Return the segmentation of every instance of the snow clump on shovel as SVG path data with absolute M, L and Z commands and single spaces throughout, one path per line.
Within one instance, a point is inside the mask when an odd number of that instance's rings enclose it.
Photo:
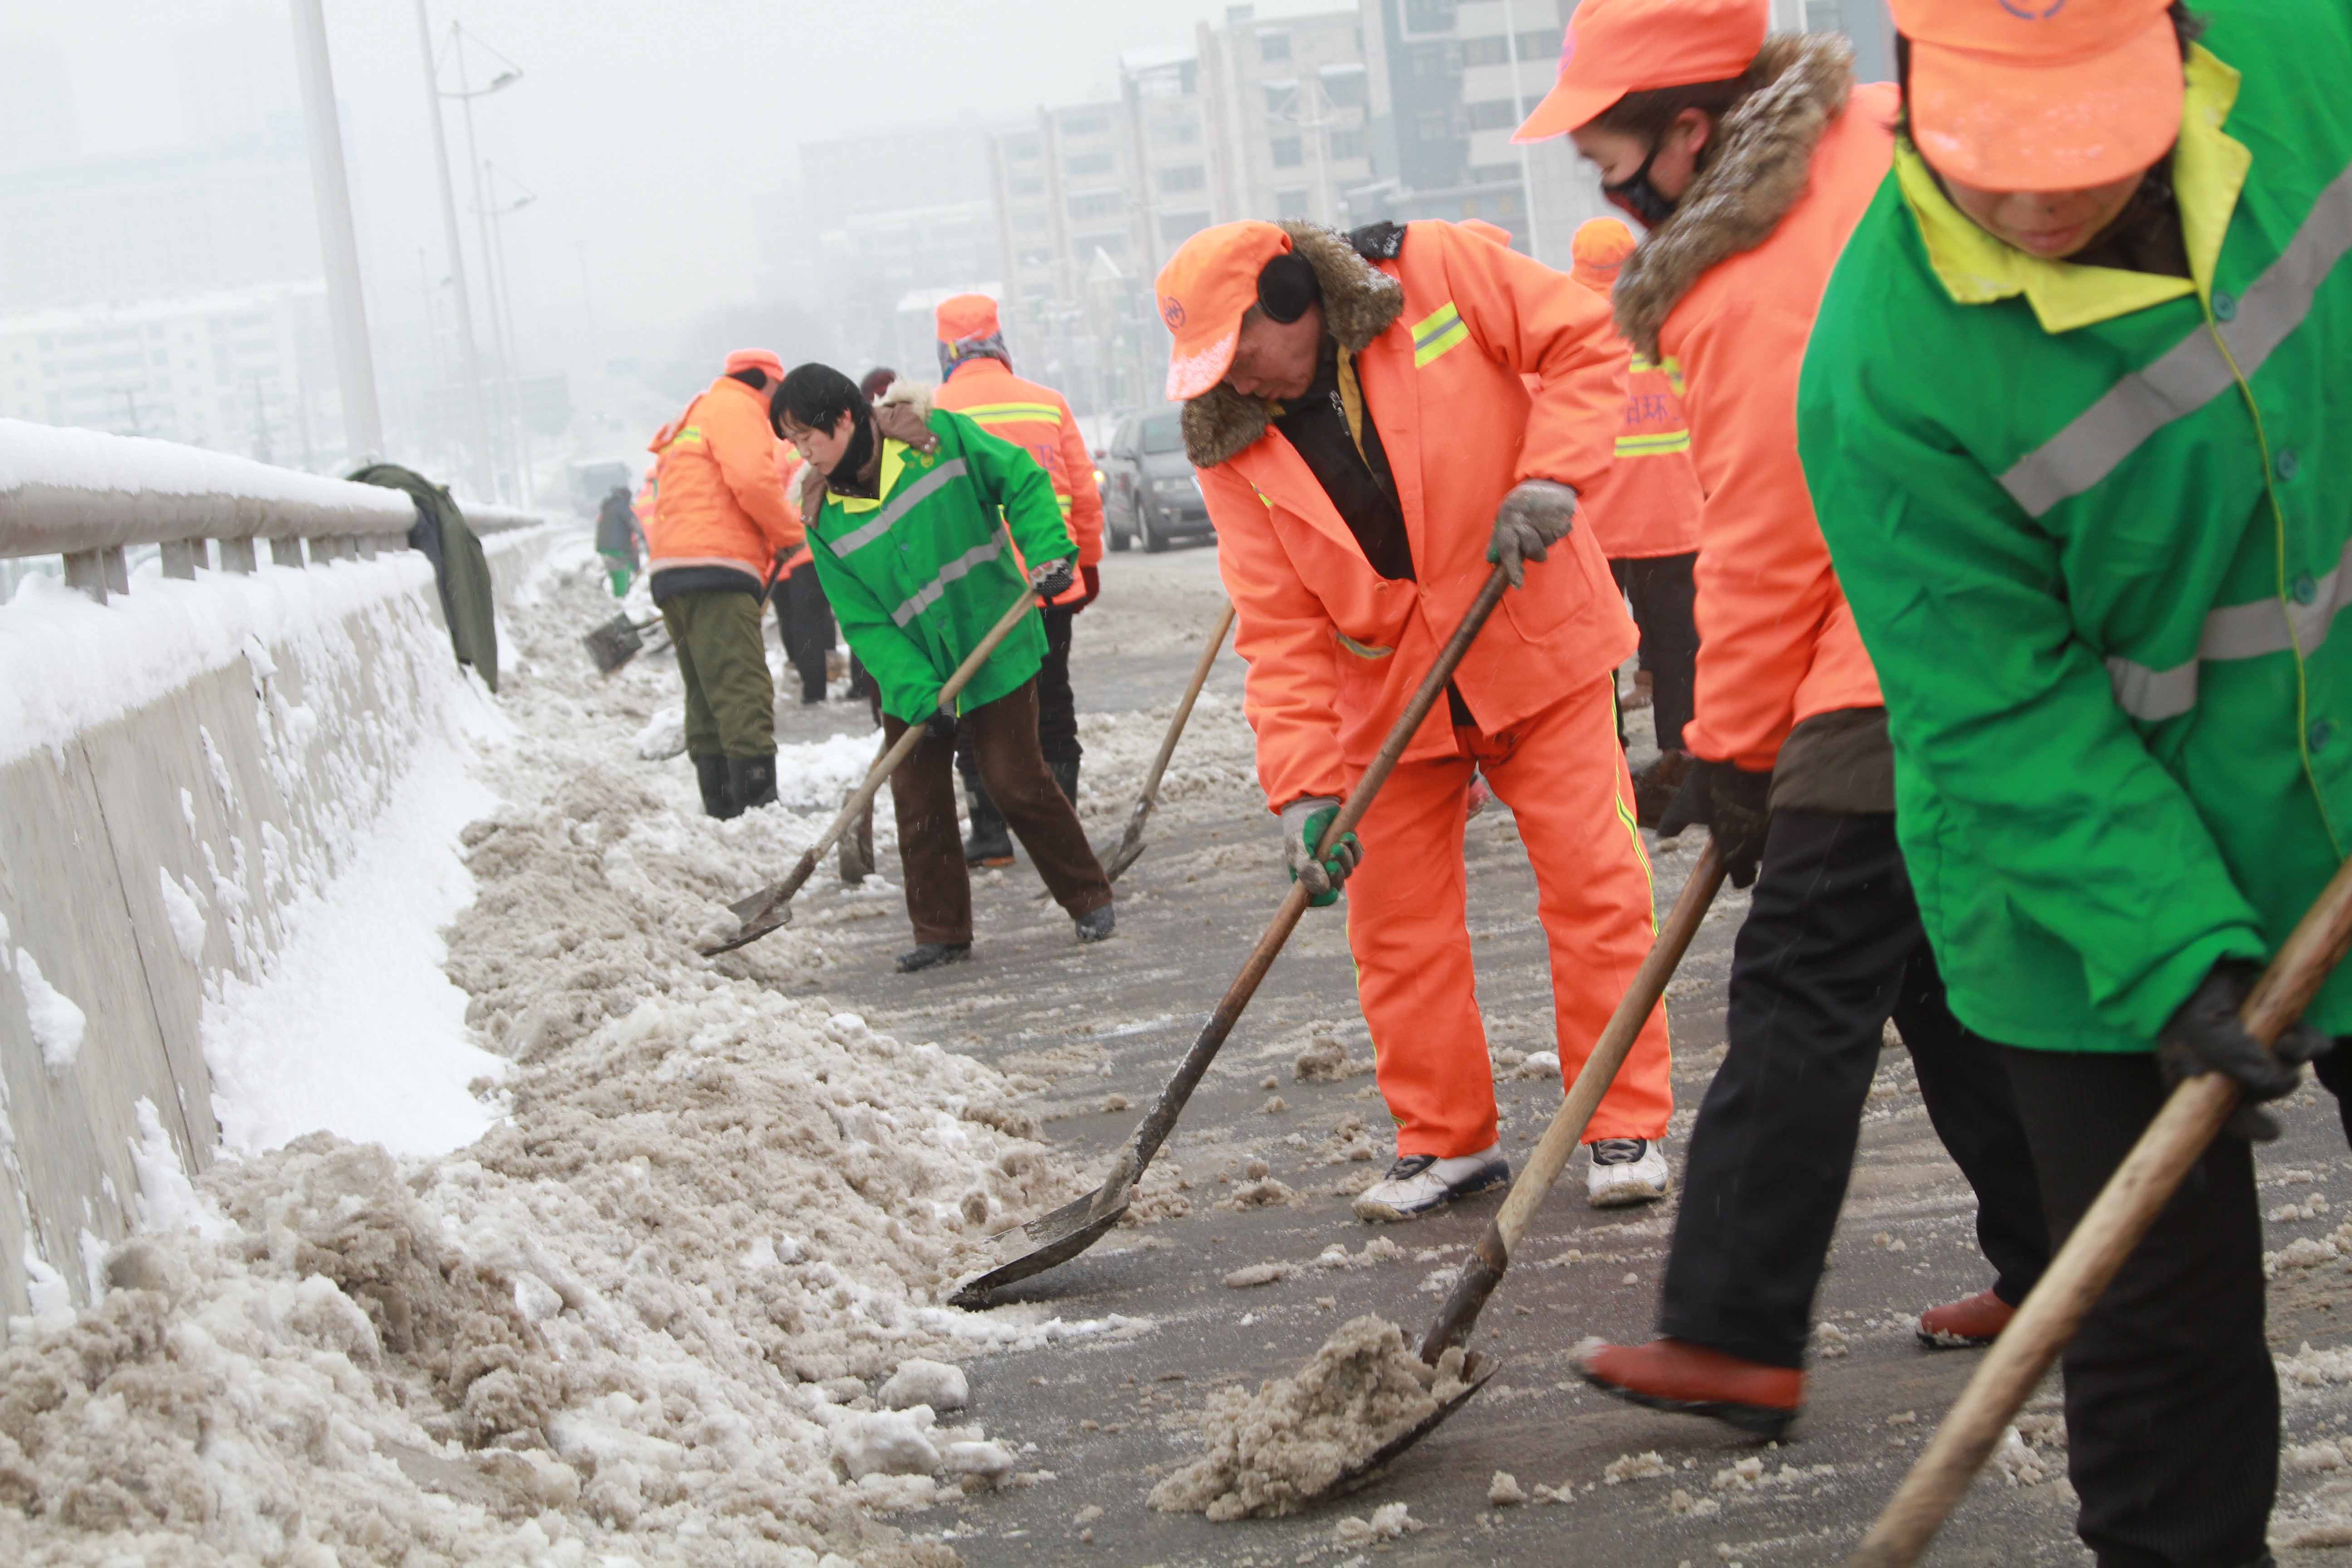
M 1324 1493 L 1385 1445 L 1433 1414 L 1463 1387 L 1461 1349 L 1447 1350 L 1435 1368 L 1423 1363 L 1409 1350 L 1401 1328 L 1376 1316 L 1365 1314 L 1341 1326 L 1297 1374 L 1266 1381 L 1253 1396 L 1239 1388 L 1213 1392 L 1202 1422 L 1208 1451 L 1160 1482 L 1149 1496 L 1151 1507 L 1165 1511 L 1201 1511 L 1215 1521 L 1283 1513 Z

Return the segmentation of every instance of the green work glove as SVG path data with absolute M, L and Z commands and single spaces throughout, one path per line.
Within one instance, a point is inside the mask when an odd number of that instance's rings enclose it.
M 1309 796 L 1292 802 L 1281 811 L 1286 867 L 1293 879 L 1307 889 L 1309 907 L 1325 908 L 1339 900 L 1340 887 L 1363 858 L 1360 843 L 1352 831 L 1341 836 L 1326 856 L 1318 859 L 1314 851 L 1339 811 L 1340 802 L 1334 798 Z

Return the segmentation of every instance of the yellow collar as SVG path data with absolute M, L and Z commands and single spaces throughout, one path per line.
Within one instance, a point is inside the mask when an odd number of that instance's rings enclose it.
M 2222 131 L 2242 83 L 2240 74 L 2200 46 L 2193 46 L 2187 64 L 2181 131 L 2173 157 L 2173 181 L 2193 280 L 2034 258 L 1990 235 L 1953 206 L 1907 138 L 1899 139 L 1895 155 L 1898 184 L 1919 227 L 1932 267 L 1955 303 L 1969 306 L 2024 295 L 2046 332 L 2057 333 L 2113 319 L 2191 294 L 2209 300 L 2219 250 L 2251 164 L 2251 152 Z
M 887 499 L 901 475 L 908 448 L 905 443 L 887 437 L 884 437 L 877 495 L 870 499 L 835 495 L 835 499 L 846 513 L 860 513 L 876 510 Z

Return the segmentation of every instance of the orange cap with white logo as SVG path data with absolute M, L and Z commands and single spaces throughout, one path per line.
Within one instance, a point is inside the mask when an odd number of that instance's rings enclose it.
M 2164 157 L 2179 136 L 2184 95 L 2183 61 L 2166 0 L 1892 0 L 1895 26 L 1911 41 L 1907 103 L 1913 142 L 1934 169 L 1962 184 L 1995 191 L 2063 191 L 2107 184 L 2145 170 Z
M 1762 47 L 1769 25 L 1769 0 L 1581 0 L 1566 27 L 1557 79 L 1549 93 L 1513 134 L 1513 142 L 1533 142 L 1574 131 L 1591 122 L 1629 93 L 1737 79 L 1747 71 Z
M 1243 316 L 1258 300 L 1258 278 L 1268 261 L 1293 249 L 1289 236 L 1273 223 L 1252 220 L 1223 224 L 1200 231 L 1185 241 L 1160 271 L 1155 285 L 1157 308 L 1173 340 L 1165 395 L 1173 402 L 1201 396 L 1217 385 L 1232 364 Z

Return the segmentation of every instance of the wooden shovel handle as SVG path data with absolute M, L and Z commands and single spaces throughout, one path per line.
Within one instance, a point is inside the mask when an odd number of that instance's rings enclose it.
M 1235 608 L 1229 601 L 1199 659 L 1188 686 L 1176 709 L 1130 815 L 1116 859 L 1123 857 L 1139 837 L 1147 819 L 1155 805 L 1158 790 L 1200 694 L 1221 651 L 1237 614 Z
M 1986 1357 L 1930 1442 L 1849 1561 L 1849 1568 L 1904 1568 L 1916 1562 L 1992 1452 L 2019 1410 L 2241 1100 L 2236 1085 L 2217 1072 L 2182 1081 L 2124 1159 Z M 2267 1047 L 2302 1014 L 2352 943 L 2352 862 L 2346 863 L 2296 927 L 2246 1001 L 2240 1016 L 2249 1032 Z

